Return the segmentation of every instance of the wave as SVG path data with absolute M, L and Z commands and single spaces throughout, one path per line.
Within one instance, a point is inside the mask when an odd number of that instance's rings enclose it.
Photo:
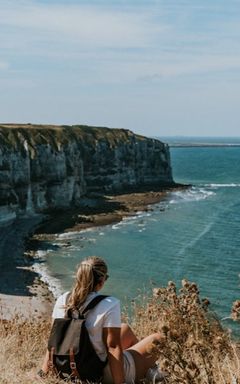
M 240 187 L 240 183 L 211 183 L 207 184 L 202 184 L 198 186 L 194 186 L 184 191 L 180 191 L 172 192 L 170 195 L 171 199 L 168 204 L 176 204 L 180 202 L 190 202 L 204 200 L 212 196 L 216 195 L 216 192 L 212 191 L 221 188 L 238 188 Z
M 224 184 L 212 183 L 210 184 L 204 184 L 204 186 L 210 188 L 208 187 L 213 188 L 233 188 L 240 187 L 240 183 L 232 183 Z
M 190 202 L 204 200 L 216 194 L 215 193 L 215 192 L 204 189 L 206 188 L 200 187 L 192 187 L 189 189 L 184 191 L 180 191 L 172 192 L 170 196 L 173 197 L 169 202 L 169 204 L 176 204 L 180 202 Z
M 63 290 L 59 280 L 52 276 L 51 275 L 46 265 L 46 264 L 39 263 L 35 263 L 33 266 L 34 271 L 39 275 L 41 281 L 47 284 L 49 291 L 52 292 L 53 296 L 56 298 L 60 296 L 62 294 Z
M 59 280 L 53 276 L 52 276 L 46 263 L 46 255 L 49 253 L 46 251 L 42 251 L 40 250 L 36 252 L 36 261 L 33 265 L 32 267 L 35 272 L 39 275 L 40 280 L 46 284 L 47 284 L 49 291 L 51 291 L 54 297 L 57 298 L 63 291 L 63 289 Z
M 199 232 L 195 238 L 194 238 L 188 243 L 182 247 L 178 253 L 178 256 L 180 256 L 184 254 L 185 250 L 192 247 L 203 237 L 210 231 L 213 226 L 215 222 L 213 221 L 209 223 L 203 229 L 200 233 Z
M 139 220 L 148 217 L 150 217 L 152 214 L 148 212 L 140 211 L 133 216 L 125 217 L 123 217 L 123 219 L 121 221 L 116 224 L 114 224 L 110 227 L 114 230 L 116 230 L 122 227 L 130 224 L 130 225 L 136 223 L 138 219 Z
M 82 237 L 83 232 L 84 233 L 91 232 L 97 229 L 93 227 L 89 228 L 88 228 L 78 231 L 72 231 L 66 232 L 59 234 L 56 235 L 56 238 L 61 240 L 64 239 L 68 240 L 77 238 Z

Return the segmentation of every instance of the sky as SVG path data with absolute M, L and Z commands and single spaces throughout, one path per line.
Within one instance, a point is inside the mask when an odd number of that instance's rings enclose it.
M 0 123 L 83 124 L 127 129 L 149 136 L 240 136 L 240 0 L 63 0 L 0 0 Z

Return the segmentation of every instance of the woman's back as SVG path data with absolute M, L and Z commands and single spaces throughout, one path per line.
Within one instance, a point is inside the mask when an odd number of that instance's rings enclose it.
M 99 357 L 102 361 L 106 361 L 107 353 L 106 347 L 103 342 L 102 332 L 104 328 L 110 327 L 114 327 L 121 328 L 121 322 L 120 303 L 118 299 L 109 296 L 104 299 L 99 303 L 91 310 L 86 314 L 86 327 L 88 331 L 91 341 Z M 54 307 L 52 315 L 53 319 L 58 318 L 65 318 L 66 304 L 67 299 L 69 296 L 69 292 L 66 292 L 58 298 Z M 90 292 L 81 308 L 84 309 L 95 297 L 100 294 L 97 292 Z
M 120 301 L 113 297 L 107 297 L 102 300 L 91 310 L 86 314 L 86 320 L 85 325 L 89 335 L 95 351 L 100 359 L 100 365 L 108 359 L 108 363 L 100 373 L 103 375 L 103 382 L 112 382 L 116 384 L 123 383 L 131 383 L 142 380 L 145 376 L 149 368 L 153 367 L 157 357 L 149 351 L 149 347 L 160 340 L 162 336 L 158 333 L 153 334 L 138 342 L 138 339 L 128 325 L 121 326 Z M 83 309 L 97 296 L 108 278 L 108 269 L 104 260 L 96 256 L 92 256 L 83 260 L 78 267 L 73 287 L 71 292 L 67 292 L 58 298 L 53 311 L 53 318 L 64 318 L 67 310 L 73 310 Z M 54 367 L 54 347 L 47 351 L 41 370 L 38 373 L 38 377 L 43 378 L 47 376 L 50 367 Z M 73 353 L 73 347 L 68 348 L 69 359 L 68 364 L 72 371 L 72 378 L 81 378 L 79 371 L 76 368 L 76 364 Z M 157 369 L 157 377 L 154 370 L 154 380 L 163 378 Z

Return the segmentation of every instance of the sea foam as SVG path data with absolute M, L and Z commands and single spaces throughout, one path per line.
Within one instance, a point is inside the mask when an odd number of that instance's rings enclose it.
M 240 187 L 240 184 L 238 183 L 232 183 L 224 184 L 210 183 L 212 184 L 207 184 L 203 185 L 206 187 L 215 188 L 233 188 Z
M 34 271 L 38 274 L 41 281 L 45 283 L 48 287 L 49 291 L 52 292 L 53 295 L 56 299 L 63 291 L 63 289 L 61 285 L 60 280 L 52 276 L 46 263 L 46 257 L 48 253 L 48 251 L 44 251 L 41 250 L 37 251 L 35 256 L 36 260 L 32 267 Z
M 171 204 L 176 204 L 180 202 L 192 202 L 197 201 L 204 200 L 216 194 L 215 193 L 215 192 L 204 189 L 206 188 L 200 187 L 193 187 L 189 189 L 184 191 L 180 191 L 172 192 L 170 196 L 173 197 L 169 202 Z

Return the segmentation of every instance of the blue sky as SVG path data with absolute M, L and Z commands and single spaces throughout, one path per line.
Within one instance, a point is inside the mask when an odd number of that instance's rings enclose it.
M 204 136 L 240 136 L 240 0 L 120 0 L 85 0 L 0 0 L 0 122 L 68 124 L 84 124 L 132 129 L 135 132 L 151 136 L 183 135 Z

